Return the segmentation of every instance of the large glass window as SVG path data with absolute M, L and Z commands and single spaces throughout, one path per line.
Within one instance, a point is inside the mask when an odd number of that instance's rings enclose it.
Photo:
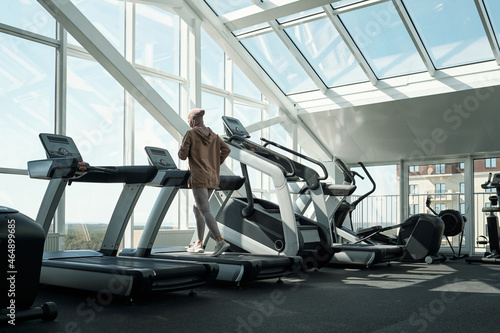
M 338 16 L 341 20 L 354 40 L 378 78 L 385 78 L 400 75 L 418 72 L 425 71 L 426 69 L 403 23 L 392 2 L 385 2 L 379 4 L 344 13 Z
M 135 130 L 134 134 L 135 150 L 135 165 L 148 165 L 147 156 L 144 147 L 150 146 L 167 149 L 175 162 L 178 168 L 181 168 L 177 154 L 179 142 L 172 137 L 145 109 L 136 102 L 135 105 Z M 134 235 L 134 240 L 138 241 L 141 231 L 147 220 L 159 193 L 159 188 L 146 187 L 141 195 L 134 212 L 134 225 L 136 228 Z M 170 207 L 164 220 L 163 227 L 171 229 L 179 227 L 179 196 L 176 196 Z
M 285 30 L 324 82 L 329 87 L 361 82 L 367 81 L 367 78 L 349 49 L 329 19 L 322 19 L 299 25 Z
M 285 94 L 289 94 L 308 91 L 317 90 L 318 88 L 275 33 L 271 33 L 265 34 L 240 41 L 272 79 Z
M 135 63 L 171 74 L 179 75 L 179 17 L 154 6 L 136 4 L 136 22 L 135 43 L 136 47 L 135 54 Z
M 65 191 L 66 197 L 66 232 L 65 247 L 67 250 L 74 249 L 91 249 L 96 250 L 100 249 L 104 235 L 121 192 L 123 185 L 116 183 L 111 184 L 95 183 L 73 183 L 72 186 L 67 186 Z
M 353 212 L 352 223 L 354 230 L 375 225 L 381 225 L 385 227 L 403 222 L 404 219 L 400 217 L 399 174 L 398 165 L 383 165 L 381 166 L 371 166 L 366 168 L 376 183 L 376 191 L 361 201 Z M 364 179 L 356 178 L 356 184 L 357 188 L 352 197 L 352 202 L 360 196 L 372 190 L 373 186 L 364 172 L 361 167 L 353 167 L 352 170 L 357 172 L 364 177 Z
M 442 0 L 438 2 L 431 0 L 402 0 L 409 13 L 412 20 L 415 25 L 436 68 L 441 68 L 462 65 L 467 63 L 483 61 L 493 59 L 493 55 L 490 47 L 476 7 L 473 0 Z
M 123 165 L 123 130 L 124 90 L 97 62 L 70 57 L 68 61 L 67 100 L 67 135 L 73 138 L 84 160 L 93 166 L 106 165 Z M 66 189 L 66 249 L 99 249 L 104 233 L 123 186 L 122 184 L 76 183 Z M 82 193 L 86 199 L 82 204 Z
M 124 8 L 125 2 L 113 0 L 86 0 L 84 1 L 75 1 L 75 5 L 82 13 L 117 50 L 122 54 L 124 53 L 125 13 Z M 80 45 L 69 33 L 68 36 L 68 43 L 78 45 Z
M 0 142 L 0 155 L 3 156 L 0 167 L 26 169 L 28 160 L 44 158 L 45 154 L 38 137 L 40 132 L 53 132 L 54 128 L 55 64 L 55 48 L 47 46 L 4 34 L 0 32 Z
M 224 133 L 223 128 L 222 117 L 225 113 L 225 100 L 223 97 L 208 93 L 204 92 L 202 94 L 202 107 L 206 112 L 204 118 L 204 122 L 205 126 L 209 127 L 216 133 L 220 134 Z
M 433 212 L 427 208 L 426 204 L 429 197 L 430 199 L 430 207 L 437 213 L 449 209 L 455 210 L 464 213 L 466 201 L 464 168 L 461 167 L 462 162 L 457 161 L 456 163 L 443 163 L 424 165 L 420 165 L 417 172 L 413 172 L 409 173 L 409 179 L 410 189 L 408 198 L 410 214 L 425 213 L 433 214 Z M 449 237 L 449 240 L 454 247 L 459 247 L 461 234 Z M 411 191 L 412 186 L 418 186 L 418 192 L 416 193 Z M 449 246 L 444 239 L 442 245 L 445 247 Z M 419 207 L 420 211 L 412 210 L 412 207 Z M 409 169 L 416 170 L 415 166 L 411 165 Z M 465 237 L 461 244 L 465 244 Z
M 225 65 L 224 52 L 210 36 L 202 29 L 201 36 L 201 52 L 202 74 L 202 83 L 222 89 L 224 89 L 225 80 L 224 79 L 224 73 Z
M 0 23 L 6 24 L 20 29 L 47 36 L 48 37 L 55 38 L 56 22 L 54 18 L 35 0 L 11 0 L 7 1 L 2 1 L 0 5 Z
M 235 118 L 239 119 L 243 126 L 245 127 L 258 122 L 261 121 L 262 113 L 260 109 L 250 107 L 241 105 L 235 105 L 233 115 Z M 250 182 L 252 188 L 259 197 L 262 191 L 262 173 L 253 168 L 248 167 Z M 250 140 L 256 142 L 260 142 L 262 132 L 260 131 L 250 133 L 251 137 Z M 242 175 L 241 164 L 236 161 L 233 165 L 233 172 L 238 175 Z
M 241 95 L 257 100 L 261 100 L 261 93 L 259 89 L 250 81 L 237 65 L 233 65 L 233 93 Z
M 35 220 L 48 183 L 48 181 L 44 180 L 32 179 L 25 175 L 0 174 L 0 205 L 12 208 L 17 210 Z M 45 155 L 38 157 L 38 159 L 43 159 Z
M 487 182 L 490 173 L 495 174 L 500 172 L 500 167 L 487 167 L 487 161 L 496 160 L 496 158 L 488 158 L 486 159 L 478 159 L 474 160 L 474 188 L 474 207 L 475 215 L 473 219 L 475 236 L 477 238 L 481 236 L 488 237 L 487 218 L 486 220 L 487 213 L 482 212 L 482 208 L 491 206 L 489 199 L 491 196 L 496 194 L 496 188 L 482 188 L 482 185 Z M 488 250 L 489 245 L 475 244 L 475 251 L 482 252 Z
M 92 165 L 123 165 L 123 130 L 124 90 L 97 62 L 70 57 L 68 61 L 67 116 L 67 135 L 72 137 L 80 151 L 84 160 Z

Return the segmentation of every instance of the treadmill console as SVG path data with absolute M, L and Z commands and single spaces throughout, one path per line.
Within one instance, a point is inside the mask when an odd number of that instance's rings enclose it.
M 232 117 L 224 116 L 222 118 L 226 135 L 230 137 L 235 136 L 243 137 L 245 138 L 249 138 L 250 136 L 248 132 L 238 119 Z
M 148 158 L 150 165 L 156 166 L 159 170 L 166 169 L 177 169 L 177 167 L 169 152 L 165 149 L 147 146 L 145 148 Z
M 61 135 L 42 133 L 38 135 L 46 152 L 47 158 L 51 159 L 54 158 L 76 158 L 80 162 L 84 162 L 74 142 L 71 137 Z

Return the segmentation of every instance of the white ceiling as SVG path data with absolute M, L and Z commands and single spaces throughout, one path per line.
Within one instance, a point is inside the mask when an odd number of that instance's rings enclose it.
M 497 124 L 500 124 L 500 98 L 498 94 L 493 93 L 486 99 L 476 104 L 475 91 L 462 91 L 372 104 L 305 114 L 299 116 L 309 128 L 313 128 L 318 138 L 336 155 L 349 162 L 379 163 L 406 160 L 435 159 L 441 157 L 472 155 L 481 153 L 496 152 L 500 151 L 500 131 Z M 460 112 L 453 112 L 455 105 L 463 105 Z M 500 85 L 491 89 L 500 90 Z M 468 105 L 464 105 L 462 101 L 467 101 Z M 482 93 L 488 93 L 483 88 Z

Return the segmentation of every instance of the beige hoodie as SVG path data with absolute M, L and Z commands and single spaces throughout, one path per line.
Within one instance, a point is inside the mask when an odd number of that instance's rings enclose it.
M 182 161 L 188 158 L 189 168 L 191 172 L 189 182 L 190 188 L 217 188 L 219 185 L 220 166 L 230 153 L 230 148 L 221 138 L 208 127 L 202 128 L 194 128 L 186 132 L 178 152 L 178 156 Z M 208 135 L 203 133 L 203 129 L 208 129 Z

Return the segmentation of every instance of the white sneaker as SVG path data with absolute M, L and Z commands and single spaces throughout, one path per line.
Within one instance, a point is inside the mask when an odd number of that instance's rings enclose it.
M 203 249 L 202 243 L 198 242 L 195 242 L 189 246 L 187 250 L 187 252 L 196 253 L 203 253 L 204 251 L 204 247 Z
M 218 256 L 228 249 L 230 246 L 231 245 L 224 240 L 221 241 L 216 243 L 216 245 L 214 249 L 214 254 L 213 252 L 212 256 Z

